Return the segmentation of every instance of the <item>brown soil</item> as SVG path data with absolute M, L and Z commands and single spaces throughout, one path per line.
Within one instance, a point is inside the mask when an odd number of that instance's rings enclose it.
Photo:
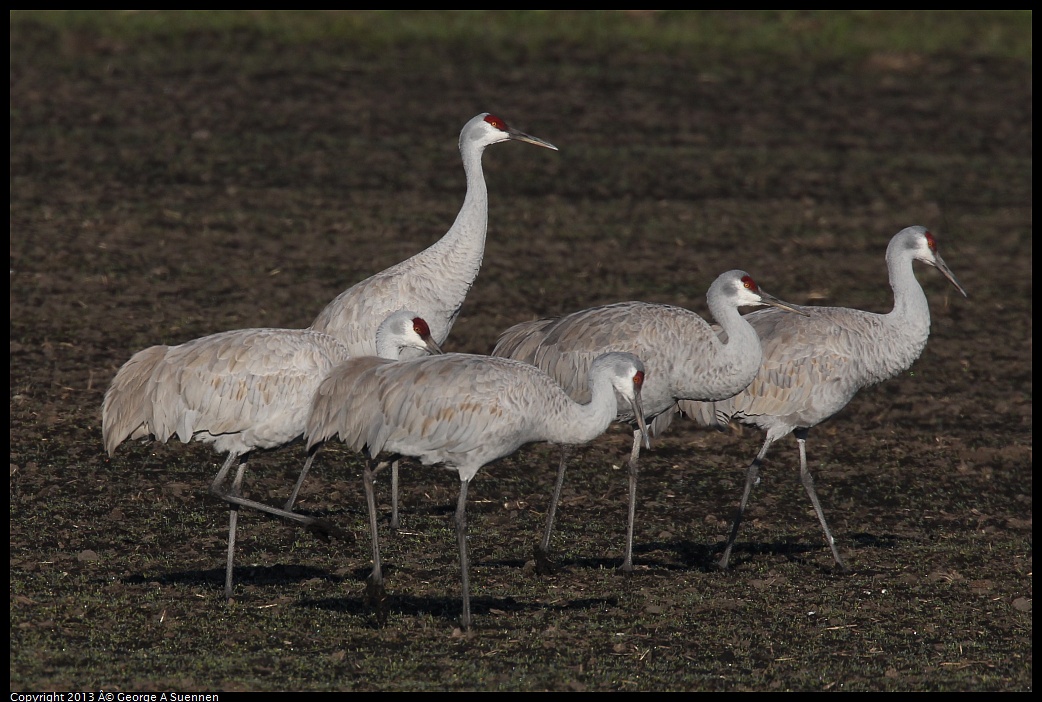
M 959 57 L 867 57 L 851 64 L 749 59 L 744 62 L 558 47 L 559 55 L 497 58 L 492 47 L 400 47 L 377 59 L 331 45 L 278 46 L 256 36 L 186 36 L 170 47 L 65 35 L 24 23 L 11 32 L 11 689 L 217 689 L 1031 689 L 1032 685 L 1031 63 Z M 358 458 L 335 445 L 319 456 L 299 506 L 356 534 L 355 542 L 323 542 L 288 524 L 246 511 L 241 518 L 235 605 L 221 602 L 227 510 L 206 491 L 221 458 L 202 445 L 127 443 L 106 457 L 99 430 L 101 397 L 117 368 L 139 349 L 241 327 L 304 327 L 341 289 L 428 246 L 450 226 L 464 194 L 456 138 L 466 119 L 487 109 L 560 147 L 560 154 L 514 143 L 490 147 L 484 158 L 491 202 L 485 262 L 446 350 L 488 353 L 500 331 L 519 321 L 624 299 L 670 302 L 707 314 L 703 295 L 717 273 L 739 266 L 784 300 L 886 311 L 890 298 L 882 254 L 891 235 L 911 223 L 929 226 L 969 297 L 965 300 L 931 268 L 916 269 L 931 301 L 933 336 L 912 369 L 859 395 L 840 415 L 811 431 L 808 447 L 820 498 L 852 573 L 838 575 L 798 476 L 795 441 L 785 438 L 770 452 L 727 573 L 714 568 L 760 434 L 748 429 L 714 434 L 681 420 L 643 457 L 633 576 L 618 575 L 624 536 L 628 434 L 618 426 L 580 455 L 569 475 L 554 543 L 563 570 L 545 578 L 530 569 L 558 457 L 548 446 L 531 446 L 479 473 L 469 492 L 475 633 L 454 632 L 460 583 L 451 521 L 458 481 L 448 472 L 403 468 L 403 532 L 386 538 L 389 622 L 379 629 L 363 597 L 369 550 Z M 249 497 L 281 505 L 305 456 L 299 446 L 258 457 L 246 477 Z

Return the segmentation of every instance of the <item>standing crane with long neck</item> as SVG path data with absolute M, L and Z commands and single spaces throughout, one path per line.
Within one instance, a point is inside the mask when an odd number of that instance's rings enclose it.
M 577 401 L 584 401 L 590 393 L 586 378 L 593 359 L 608 351 L 624 351 L 640 356 L 647 368 L 647 378 L 642 392 L 643 404 L 652 437 L 669 427 L 679 399 L 723 399 L 743 389 L 754 378 L 761 362 L 759 337 L 737 310 L 743 306 L 768 305 L 788 312 L 792 307 L 763 291 L 746 271 L 732 270 L 719 275 L 708 290 L 707 301 L 711 315 L 730 334 L 727 341 L 720 340 L 703 318 L 687 309 L 664 304 L 630 301 L 591 308 L 559 317 L 514 325 L 500 336 L 492 355 L 512 358 L 531 363 L 548 373 Z M 631 571 L 639 458 L 642 433 L 635 427 L 628 466 L 629 478 L 628 520 L 623 571 Z M 569 450 L 563 450 L 541 545 L 536 550 L 536 567 L 541 571 L 552 570 L 549 554 L 551 534 L 565 474 Z M 635 425 L 633 412 L 621 406 L 616 420 Z
M 469 120 L 460 132 L 459 147 L 466 178 L 466 192 L 463 204 L 452 226 L 438 241 L 419 253 L 348 288 L 327 305 L 313 321 L 310 328 L 330 335 L 341 341 L 353 356 L 372 356 L 375 352 L 375 334 L 377 325 L 390 313 L 400 309 L 411 309 L 430 324 L 432 338 L 439 344 L 444 343 L 477 276 L 483 259 L 488 219 L 488 194 L 482 168 L 482 154 L 489 145 L 511 140 L 523 142 L 557 151 L 557 147 L 548 142 L 515 129 L 493 114 L 481 113 Z M 398 467 L 396 461 L 392 467 L 392 529 L 398 529 Z M 412 358 L 421 354 L 406 350 L 404 358 Z M 294 495 L 285 507 L 292 509 Z
M 453 224 L 441 239 L 419 253 L 348 288 L 325 307 L 311 324 L 310 329 L 328 334 L 340 340 L 353 356 L 374 356 L 377 325 L 391 313 L 400 309 L 411 309 L 429 324 L 432 337 L 439 345 L 444 343 L 477 276 L 483 259 L 488 217 L 488 195 L 482 168 L 482 154 L 489 145 L 510 140 L 525 142 L 557 151 L 552 144 L 514 129 L 499 117 L 484 112 L 471 119 L 462 129 L 458 142 L 466 177 L 466 193 L 463 204 Z M 406 353 L 406 359 L 418 355 Z
M 310 330 L 256 328 L 230 331 L 203 337 L 174 346 L 156 345 L 135 353 L 118 371 L 103 397 L 102 426 L 105 449 L 110 456 L 124 440 L 152 437 L 163 443 L 175 436 L 184 443 L 195 441 L 211 444 L 227 457 L 211 485 L 210 493 L 231 504 L 224 598 L 231 599 L 233 591 L 233 564 L 239 506 L 245 506 L 326 531 L 338 531 L 321 520 L 243 498 L 241 491 L 247 460 L 253 452 L 278 448 L 301 438 L 314 393 L 328 373 L 351 355 L 345 345 L 329 335 Z M 378 332 L 380 340 L 378 352 L 386 358 L 397 358 L 406 347 L 440 354 L 426 323 L 414 313 L 402 311 L 388 317 Z M 223 487 L 232 466 L 239 465 L 229 487 Z M 310 452 L 304 470 L 306 474 L 316 453 Z
M 837 566 L 844 571 L 848 570 L 826 521 L 807 465 L 806 440 L 809 429 L 828 419 L 844 408 L 860 389 L 890 379 L 912 366 L 924 349 L 930 332 L 930 311 L 927 298 L 913 271 L 913 260 L 936 267 L 963 296 L 967 295 L 938 252 L 935 238 L 924 226 L 911 226 L 894 235 L 886 249 L 886 262 L 895 305 L 890 313 L 880 314 L 843 307 L 799 306 L 800 315 L 780 314 L 772 310 L 758 310 L 744 317 L 761 338 L 763 362 L 748 387 L 728 399 L 710 403 L 680 402 L 680 409 L 702 425 L 722 427 L 732 420 L 759 428 L 767 433 L 762 448 L 747 469 L 745 486 L 719 566 L 726 570 L 752 487 L 759 482 L 760 467 L 771 443 L 794 432 L 799 450 L 800 478 L 813 506 Z M 730 332 L 721 328 L 722 339 Z
M 641 391 L 646 373 L 642 362 L 632 354 L 611 353 L 597 358 L 590 366 L 587 383 L 590 390 L 587 403 L 576 403 L 551 377 L 529 364 L 509 359 L 467 354 L 453 354 L 366 366 L 349 362 L 340 365 L 325 379 L 316 394 L 305 432 L 309 448 L 336 438 L 375 461 L 381 452 L 417 458 L 425 465 L 442 464 L 459 474 L 460 487 L 455 516 L 462 582 L 462 627 L 469 628 L 472 624 L 467 543 L 466 500 L 469 483 L 484 465 L 510 454 L 526 443 L 543 441 L 567 445 L 586 443 L 603 433 L 619 412 L 617 395 L 627 403 L 644 431 Z M 367 589 L 371 595 L 383 589 L 371 471 L 367 468 L 365 477 L 372 538 L 374 566 Z

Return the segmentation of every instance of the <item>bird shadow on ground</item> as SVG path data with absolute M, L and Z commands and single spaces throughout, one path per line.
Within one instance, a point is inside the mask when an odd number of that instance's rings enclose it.
M 723 552 L 723 544 L 708 545 L 685 539 L 673 539 L 664 541 L 650 541 L 634 546 L 634 568 L 642 572 L 660 572 L 695 571 L 706 573 L 719 572 L 718 564 Z M 822 547 L 808 543 L 781 540 L 772 542 L 735 542 L 730 563 L 731 570 L 747 561 L 753 562 L 762 560 L 763 556 L 773 556 L 802 564 L 825 573 L 832 572 L 834 565 L 831 560 L 826 564 L 817 564 L 806 556 L 820 551 Z M 617 569 L 622 576 L 627 574 L 620 569 L 620 558 L 567 558 L 554 557 L 552 562 L 557 573 L 573 570 Z M 898 536 L 862 534 L 848 535 L 846 540 L 848 548 L 854 545 L 865 548 L 893 549 L 897 547 Z M 654 558 L 650 554 L 668 552 L 675 554 L 676 561 L 671 563 L 669 557 Z M 501 565 L 510 567 L 514 562 L 505 561 L 486 561 L 486 565 Z
M 727 570 L 733 571 L 748 562 L 754 564 L 763 561 L 765 556 L 777 558 L 800 564 L 805 567 L 817 570 L 824 574 L 833 572 L 836 564 L 830 557 L 827 563 L 809 559 L 807 554 L 818 554 L 824 547 L 824 553 L 828 553 L 827 547 L 804 543 L 796 543 L 785 540 L 770 542 L 747 542 L 737 541 L 732 550 Z M 718 562 L 723 552 L 723 547 L 710 551 L 705 560 L 694 565 L 705 572 L 719 572 Z
M 552 557 L 551 559 L 555 574 L 587 570 L 611 570 L 623 577 L 633 576 L 637 572 L 643 573 L 658 572 L 662 573 L 689 570 L 690 568 L 684 565 L 646 558 L 642 559 L 634 558 L 634 571 L 627 572 L 621 569 L 622 557 L 599 558 L 585 557 L 566 558 Z M 638 550 L 646 552 L 660 550 L 654 548 L 644 548 Z M 637 553 L 637 547 L 633 550 Z
M 349 579 L 321 568 L 296 565 L 275 565 L 273 566 L 235 566 L 234 579 L 236 587 L 257 586 L 284 586 L 288 583 L 298 583 L 317 579 L 339 584 Z M 160 574 L 141 573 L 121 578 L 123 585 L 140 585 L 157 582 L 161 585 L 195 585 L 211 587 L 223 592 L 226 571 L 222 568 L 178 571 Z
M 529 613 L 539 611 L 555 612 L 582 611 L 593 609 L 614 607 L 619 604 L 616 597 L 575 599 L 563 603 L 527 602 L 519 601 L 512 597 L 500 598 L 485 597 L 471 597 L 471 611 L 474 616 L 492 616 L 510 613 Z M 435 597 L 421 597 L 404 594 L 388 594 L 384 606 L 386 614 L 408 617 L 420 617 L 429 615 L 455 622 L 460 617 L 461 603 L 458 596 Z M 364 591 L 355 596 L 350 596 L 302 600 L 297 603 L 297 607 L 319 609 L 360 615 L 374 619 L 378 616 L 366 602 Z M 374 620 L 373 627 L 378 628 Z
M 845 535 L 845 541 L 850 545 L 856 545 L 861 548 L 882 549 L 892 550 L 898 548 L 902 542 L 908 541 L 894 534 L 885 534 L 879 535 L 863 532 Z
M 686 539 L 671 539 L 660 541 L 647 541 L 634 545 L 635 564 L 639 564 L 643 561 L 637 558 L 637 554 L 646 554 L 656 552 L 672 552 L 680 563 L 666 564 L 656 564 L 656 567 L 661 567 L 668 570 L 696 570 L 704 572 L 711 572 L 716 570 L 716 562 L 719 558 L 718 550 L 715 545 L 711 546 Z

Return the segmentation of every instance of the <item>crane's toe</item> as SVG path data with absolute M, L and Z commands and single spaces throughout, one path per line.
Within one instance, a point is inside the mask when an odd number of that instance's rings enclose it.
M 366 587 L 365 600 L 366 604 L 373 612 L 378 626 L 383 627 L 386 623 L 388 613 L 387 598 L 387 594 L 383 578 L 375 574 L 371 574 L 366 581 Z
M 550 559 L 549 555 L 541 546 L 537 545 L 534 549 L 533 554 L 535 565 L 535 571 L 538 575 L 545 576 L 556 574 L 558 567 L 556 563 Z
M 331 537 L 344 541 L 354 541 L 354 536 L 345 531 L 326 519 L 317 518 L 305 525 L 307 530 L 328 544 Z

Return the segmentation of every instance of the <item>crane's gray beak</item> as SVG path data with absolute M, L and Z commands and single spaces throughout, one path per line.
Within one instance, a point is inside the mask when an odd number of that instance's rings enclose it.
M 434 355 L 441 355 L 444 353 L 440 346 L 432 337 L 428 336 L 425 340 L 425 347 L 429 354 Z
M 525 142 L 550 149 L 556 151 L 560 150 L 557 147 L 548 142 L 520 131 L 508 126 L 506 132 L 511 139 Z
M 641 397 L 639 390 L 631 400 L 630 398 L 630 404 L 638 425 L 639 430 L 643 438 L 644 447 L 650 450 L 650 438 L 644 415 Z
M 761 298 L 761 303 L 804 316 L 810 316 L 809 313 L 800 310 L 789 304 L 784 302 L 762 290 L 762 288 L 758 291 Z
M 960 285 L 951 271 L 940 255 L 934 252 L 935 259 L 933 264 L 959 291 L 964 297 L 968 297 L 967 294 L 961 285 Z

